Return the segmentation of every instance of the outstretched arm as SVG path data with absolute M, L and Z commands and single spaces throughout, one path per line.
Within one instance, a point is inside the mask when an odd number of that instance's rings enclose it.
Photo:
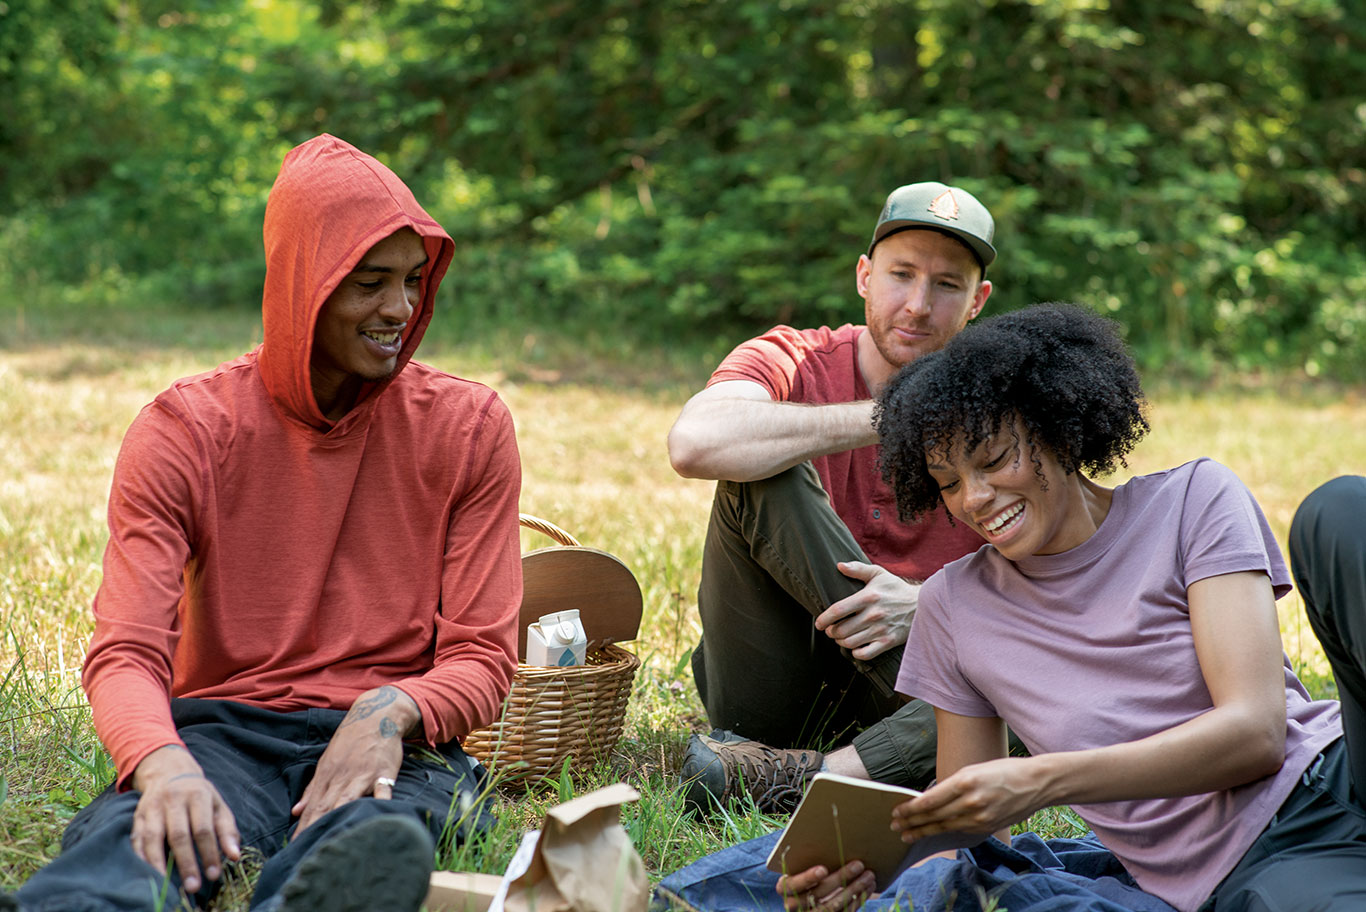
M 893 817 L 907 840 L 949 830 L 992 831 L 1007 827 L 1046 806 L 1188 795 L 1230 788 L 1274 773 L 1283 763 L 1286 719 L 1282 651 L 1271 583 L 1265 573 L 1249 571 L 1210 577 L 1187 587 L 1195 652 L 1213 704 L 1210 710 L 1184 723 L 1140 740 L 1098 748 L 998 760 L 965 766 L 920 796 L 897 807 Z
M 391 798 L 388 781 L 396 778 L 403 761 L 403 740 L 409 738 L 434 745 L 464 738 L 469 732 L 496 719 L 516 666 L 517 617 L 522 590 L 517 506 L 520 489 L 520 466 L 510 413 L 494 394 L 487 393 L 475 431 L 454 450 L 467 468 L 444 507 L 447 523 L 441 566 L 441 596 L 433 617 L 433 665 L 426 672 L 360 693 L 331 739 L 304 794 L 293 809 L 302 831 L 327 812 L 359 797 Z
M 240 859 L 240 837 L 232 812 L 179 737 L 170 712 L 171 662 L 181 633 L 177 607 L 183 593 L 183 571 L 189 556 L 201 493 L 197 446 L 183 421 L 159 399 L 142 410 L 123 439 L 111 487 L 109 509 L 109 540 L 104 557 L 104 575 L 94 603 L 95 629 L 82 674 L 99 736 L 119 769 L 118 788 L 140 791 L 130 835 L 133 850 L 162 875 L 173 862 L 186 890 L 193 893 L 221 876 L 223 860 Z
M 764 386 L 748 380 L 727 380 L 714 385 L 694 395 L 684 407 L 668 435 L 669 458 L 676 472 L 685 477 L 744 482 L 767 478 L 815 457 L 875 444 L 878 438 L 872 424 L 873 400 L 823 405 L 812 405 L 773 401 Z

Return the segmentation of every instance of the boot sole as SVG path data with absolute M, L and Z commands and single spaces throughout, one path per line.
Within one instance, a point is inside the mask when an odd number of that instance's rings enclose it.
M 303 860 L 282 890 L 282 912 L 418 912 L 428 893 L 434 850 L 433 842 L 425 827 L 409 816 L 385 815 L 366 821 L 327 839 Z

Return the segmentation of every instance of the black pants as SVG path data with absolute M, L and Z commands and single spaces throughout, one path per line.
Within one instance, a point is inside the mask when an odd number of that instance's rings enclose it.
M 345 713 L 338 710 L 317 709 L 280 713 L 225 701 L 181 699 L 172 701 L 172 715 L 182 739 L 235 816 L 243 847 L 258 850 L 267 860 L 257 880 L 251 906 L 256 909 L 281 889 L 300 861 L 326 837 L 381 814 L 414 815 L 426 825 L 435 840 L 441 838 L 456 795 L 477 795 L 485 773 L 456 744 L 439 753 L 407 747 L 391 800 L 363 798 L 339 807 L 315 821 L 298 839 L 292 839 L 295 820 L 289 812 L 313 776 L 316 765 Z M 172 870 L 168 883 L 133 851 L 130 834 L 139 791 L 115 792 L 112 786 L 74 817 L 64 834 L 60 856 L 38 872 L 16 893 L 24 912 L 130 912 L 177 907 L 181 878 Z M 492 817 L 480 806 L 464 816 L 447 836 L 461 839 L 492 824 Z M 202 907 L 216 893 L 219 883 L 207 883 L 192 899 Z M 165 891 L 164 907 L 157 901 Z
M 1366 576 L 1366 477 L 1345 476 L 1324 484 L 1308 496 L 1296 512 L 1289 535 L 1292 571 L 1312 626 L 1330 662 L 1339 689 L 1345 738 L 1326 749 L 1320 761 L 1311 766 L 1258 840 L 1205 905 L 1220 912 L 1308 912 L 1366 909 Z
M 1311 625 L 1331 665 L 1339 691 L 1345 736 L 1351 757 L 1353 780 L 1358 789 L 1358 799 L 1366 803 L 1366 477 L 1343 476 L 1318 487 L 1299 507 L 1292 522 L 1289 539 L 1292 572 Z

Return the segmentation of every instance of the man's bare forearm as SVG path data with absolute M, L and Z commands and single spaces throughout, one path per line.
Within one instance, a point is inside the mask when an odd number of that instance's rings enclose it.
M 401 736 L 408 737 L 419 733 L 421 728 L 421 713 L 413 699 L 397 687 L 386 685 L 363 694 L 357 699 L 340 724 L 340 728 L 378 716 L 378 732 L 385 737 Z
M 874 404 L 872 400 L 823 405 L 809 405 L 750 398 L 694 398 L 684 409 L 669 435 L 669 455 L 676 472 L 685 477 L 721 480 L 750 481 L 769 477 L 812 458 L 877 443 L 877 436 L 872 423 Z

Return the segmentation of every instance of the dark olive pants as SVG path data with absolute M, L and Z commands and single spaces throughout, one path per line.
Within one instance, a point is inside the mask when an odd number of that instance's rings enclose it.
M 834 510 L 811 464 L 803 464 L 771 478 L 749 483 L 718 482 L 705 543 L 698 600 L 704 635 L 693 656 L 694 678 L 712 725 L 774 746 L 828 748 L 853 741 L 862 762 L 877 780 L 921 788 L 934 778 L 936 742 L 932 708 L 920 701 L 904 702 L 881 692 L 834 641 L 814 627 L 813 619 L 831 604 L 859 591 L 863 584 L 838 572 L 837 561 L 869 561 Z M 899 665 L 902 649 L 896 648 L 879 659 L 887 665 Z

